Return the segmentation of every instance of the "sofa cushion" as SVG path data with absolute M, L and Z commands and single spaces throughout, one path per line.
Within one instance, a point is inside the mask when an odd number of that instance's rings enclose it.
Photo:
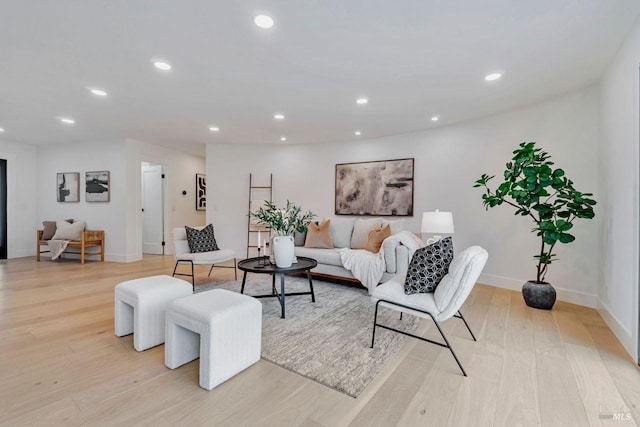
M 334 247 L 339 248 L 346 248 L 350 247 L 351 239 L 355 221 L 355 218 L 331 218 L 331 237 Z
M 405 293 L 408 295 L 416 293 L 434 292 L 439 283 L 448 272 L 450 264 L 453 258 L 453 246 L 451 237 L 447 237 L 423 248 L 416 250 L 411 260 L 407 273 L 405 284 Z
M 337 266 L 342 267 L 340 255 L 336 249 L 323 249 L 315 248 L 299 247 L 295 247 L 295 255 L 300 256 L 309 257 L 315 259 L 319 264 L 323 264 Z
M 56 231 L 52 239 L 55 240 L 59 240 L 78 241 L 82 239 L 82 233 L 85 228 L 85 221 L 78 221 L 71 224 L 66 221 L 56 221 Z
M 351 238 L 351 249 L 364 249 L 368 236 L 370 230 L 376 225 L 380 225 L 382 222 L 382 218 L 362 219 L 358 218 L 355 220 L 353 232 Z
M 333 247 L 330 230 L 331 224 L 331 220 L 326 220 L 319 225 L 314 223 L 310 223 L 307 233 L 304 247 L 311 248 L 323 248 L 328 249 Z
M 391 235 L 391 228 L 389 224 L 383 227 L 379 225 L 374 226 L 370 231 L 368 235 L 367 241 L 365 244 L 365 250 L 375 253 L 379 252 L 381 247 L 384 240 Z
M 382 222 L 382 226 L 390 225 L 391 233 L 391 235 L 394 235 L 399 233 L 399 232 L 404 230 L 404 224 L 405 220 L 404 219 L 392 220 L 383 219 Z
M 191 253 L 197 253 L 215 251 L 220 250 L 215 239 L 213 224 L 210 224 L 201 229 L 198 229 L 185 226 L 185 230 L 187 239 Z

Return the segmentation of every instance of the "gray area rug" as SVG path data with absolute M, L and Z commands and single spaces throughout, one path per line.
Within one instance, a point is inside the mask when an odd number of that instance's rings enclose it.
M 263 306 L 262 357 L 270 362 L 356 398 L 400 349 L 406 338 L 402 335 L 378 328 L 374 350 L 369 348 L 371 337 L 374 308 L 366 289 L 313 280 L 316 303 L 311 302 L 311 295 L 286 297 L 286 319 L 280 319 L 281 308 L 277 298 L 265 298 L 259 299 Z M 416 317 L 406 315 L 400 322 L 398 313 L 387 309 L 380 309 L 379 319 L 384 323 L 406 330 L 415 330 L 419 321 Z M 248 273 L 245 295 L 271 293 L 271 276 Z M 219 288 L 240 292 L 241 280 L 236 281 L 214 282 L 196 287 L 196 293 Z M 286 276 L 286 293 L 308 291 L 309 286 L 306 278 Z M 276 283 L 279 290 L 279 276 Z

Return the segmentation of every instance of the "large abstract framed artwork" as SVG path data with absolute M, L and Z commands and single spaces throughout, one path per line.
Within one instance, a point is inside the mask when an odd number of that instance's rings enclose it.
M 57 202 L 79 202 L 79 172 L 71 172 L 69 173 L 57 173 L 56 181 L 57 183 Z
M 110 202 L 110 171 L 93 171 L 91 172 L 86 172 L 85 177 L 86 194 L 85 198 L 87 202 Z
M 206 211 L 206 174 L 196 174 L 196 211 Z
M 335 191 L 335 214 L 340 215 L 407 216 L 413 216 L 413 196 L 414 158 L 341 164 L 336 164 Z

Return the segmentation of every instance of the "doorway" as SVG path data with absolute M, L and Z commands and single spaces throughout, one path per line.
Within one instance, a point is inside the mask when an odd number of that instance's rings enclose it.
M 7 259 L 8 248 L 7 247 L 7 160 L 3 159 L 0 159 L 0 259 Z
M 165 165 L 146 162 L 142 162 L 141 166 L 142 190 L 142 254 L 150 254 L 165 255 Z

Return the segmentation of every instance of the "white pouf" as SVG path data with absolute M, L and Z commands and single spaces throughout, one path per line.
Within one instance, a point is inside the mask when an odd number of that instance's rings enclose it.
M 210 390 L 257 362 L 261 354 L 262 305 L 256 298 L 222 289 L 215 289 L 179 299 L 168 304 L 166 316 L 165 365 L 172 370 L 200 357 L 199 383 L 202 388 Z
M 165 275 L 159 275 L 122 282 L 115 287 L 115 335 L 120 337 L 134 333 L 134 346 L 137 351 L 142 351 L 163 343 L 165 338 L 165 313 L 166 307 L 171 301 L 193 294 L 192 286 L 188 282 Z

